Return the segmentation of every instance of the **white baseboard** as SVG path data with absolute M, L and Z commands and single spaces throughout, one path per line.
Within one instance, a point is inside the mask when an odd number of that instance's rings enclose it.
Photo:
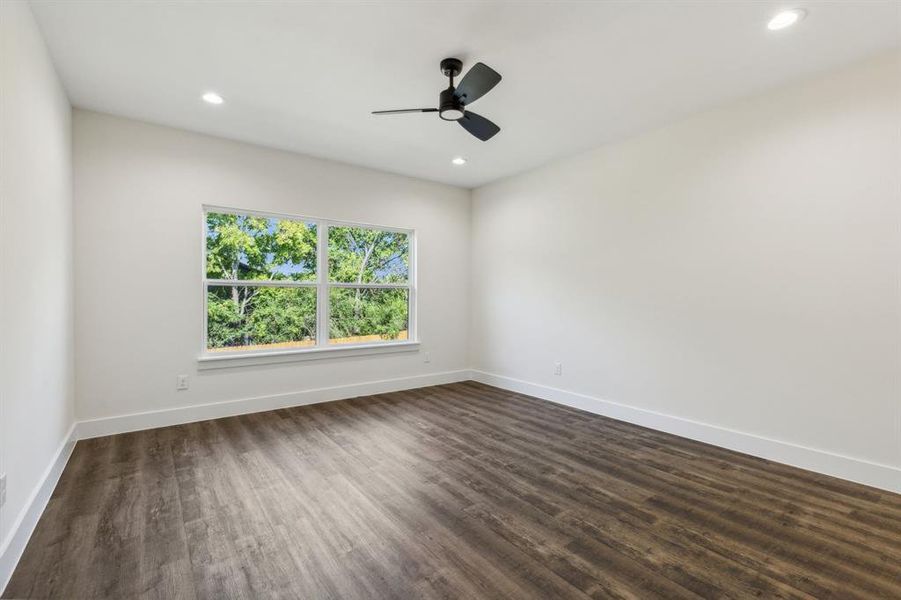
M 474 370 L 471 379 L 485 384 L 535 397 L 582 410 L 650 428 L 811 471 L 844 479 L 901 494 L 901 468 L 837 454 L 678 417 L 613 402 L 590 396 L 500 375 Z
M 52 494 L 75 445 L 76 439 L 75 434 L 76 428 L 74 422 L 50 463 L 45 470 L 38 484 L 32 492 L 25 505 L 12 525 L 9 533 L 0 547 L 0 594 L 5 589 L 22 554 Z
M 84 439 L 239 415 L 363 396 L 467 380 L 471 378 L 471 370 L 459 370 L 322 388 L 272 395 L 137 413 L 78 421 L 75 439 Z

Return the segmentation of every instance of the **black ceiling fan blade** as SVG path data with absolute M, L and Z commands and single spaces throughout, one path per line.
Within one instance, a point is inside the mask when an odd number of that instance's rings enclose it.
M 483 63 L 479 62 L 470 69 L 457 86 L 454 94 L 464 105 L 468 105 L 474 102 L 495 87 L 501 80 L 501 75 Z
M 370 114 L 378 115 L 383 114 L 398 114 L 415 113 L 438 112 L 438 108 L 419 108 L 417 109 L 406 109 L 392 110 L 374 111 Z
M 460 125 L 473 135 L 482 141 L 486 141 L 491 138 L 500 131 L 500 128 L 493 122 L 473 112 L 466 111 L 463 117 L 457 121 Z

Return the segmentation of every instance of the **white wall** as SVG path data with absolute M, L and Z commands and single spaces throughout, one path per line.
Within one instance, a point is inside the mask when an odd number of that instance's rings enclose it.
M 0 589 L 4 585 L 10 560 L 15 560 L 20 547 L 8 549 L 47 471 L 63 445 L 73 421 L 73 336 L 71 110 L 29 8 L 24 2 L 0 2 L 0 471 L 8 474 L 7 502 L 0 510 Z
M 312 389 L 459 370 L 467 368 L 470 194 L 465 190 L 76 109 L 74 123 L 76 230 L 76 285 L 77 409 L 80 420 L 297 392 Z M 197 361 L 202 341 L 201 245 L 203 203 L 418 229 L 418 287 L 420 352 L 315 361 L 198 372 Z M 179 392 L 175 390 L 176 374 L 190 374 L 191 390 Z M 431 363 L 424 363 L 424 352 L 431 353 Z
M 771 92 L 476 190 L 473 202 L 472 356 L 475 369 L 804 447 L 896 467 L 901 464 L 901 58 L 893 52 L 825 76 Z M 563 362 L 563 376 L 553 375 L 553 362 Z

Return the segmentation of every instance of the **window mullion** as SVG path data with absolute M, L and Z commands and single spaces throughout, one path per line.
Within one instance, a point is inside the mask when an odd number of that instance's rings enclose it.
M 328 280 L 328 223 L 320 221 L 317 227 L 318 234 L 317 263 L 317 346 L 322 347 L 328 347 L 329 332 Z
M 288 280 L 238 280 L 204 279 L 204 285 L 209 286 L 216 286 L 259 287 L 316 287 L 317 283 L 313 282 Z
M 361 289 L 408 289 L 412 287 L 411 283 L 359 283 L 331 282 L 329 287 L 336 288 Z

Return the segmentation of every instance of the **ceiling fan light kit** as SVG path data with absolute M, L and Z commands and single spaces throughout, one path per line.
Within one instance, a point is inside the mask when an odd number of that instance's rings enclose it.
M 472 111 L 467 110 L 467 106 L 480 98 L 496 86 L 501 80 L 500 74 L 481 62 L 473 66 L 455 88 L 454 80 L 462 71 L 462 61 L 455 58 L 444 58 L 440 64 L 441 72 L 450 79 L 448 88 L 440 92 L 438 108 L 427 108 L 373 111 L 374 115 L 437 112 L 442 120 L 458 122 L 461 126 L 478 139 L 486 141 L 498 133 L 500 129 L 496 124 Z

